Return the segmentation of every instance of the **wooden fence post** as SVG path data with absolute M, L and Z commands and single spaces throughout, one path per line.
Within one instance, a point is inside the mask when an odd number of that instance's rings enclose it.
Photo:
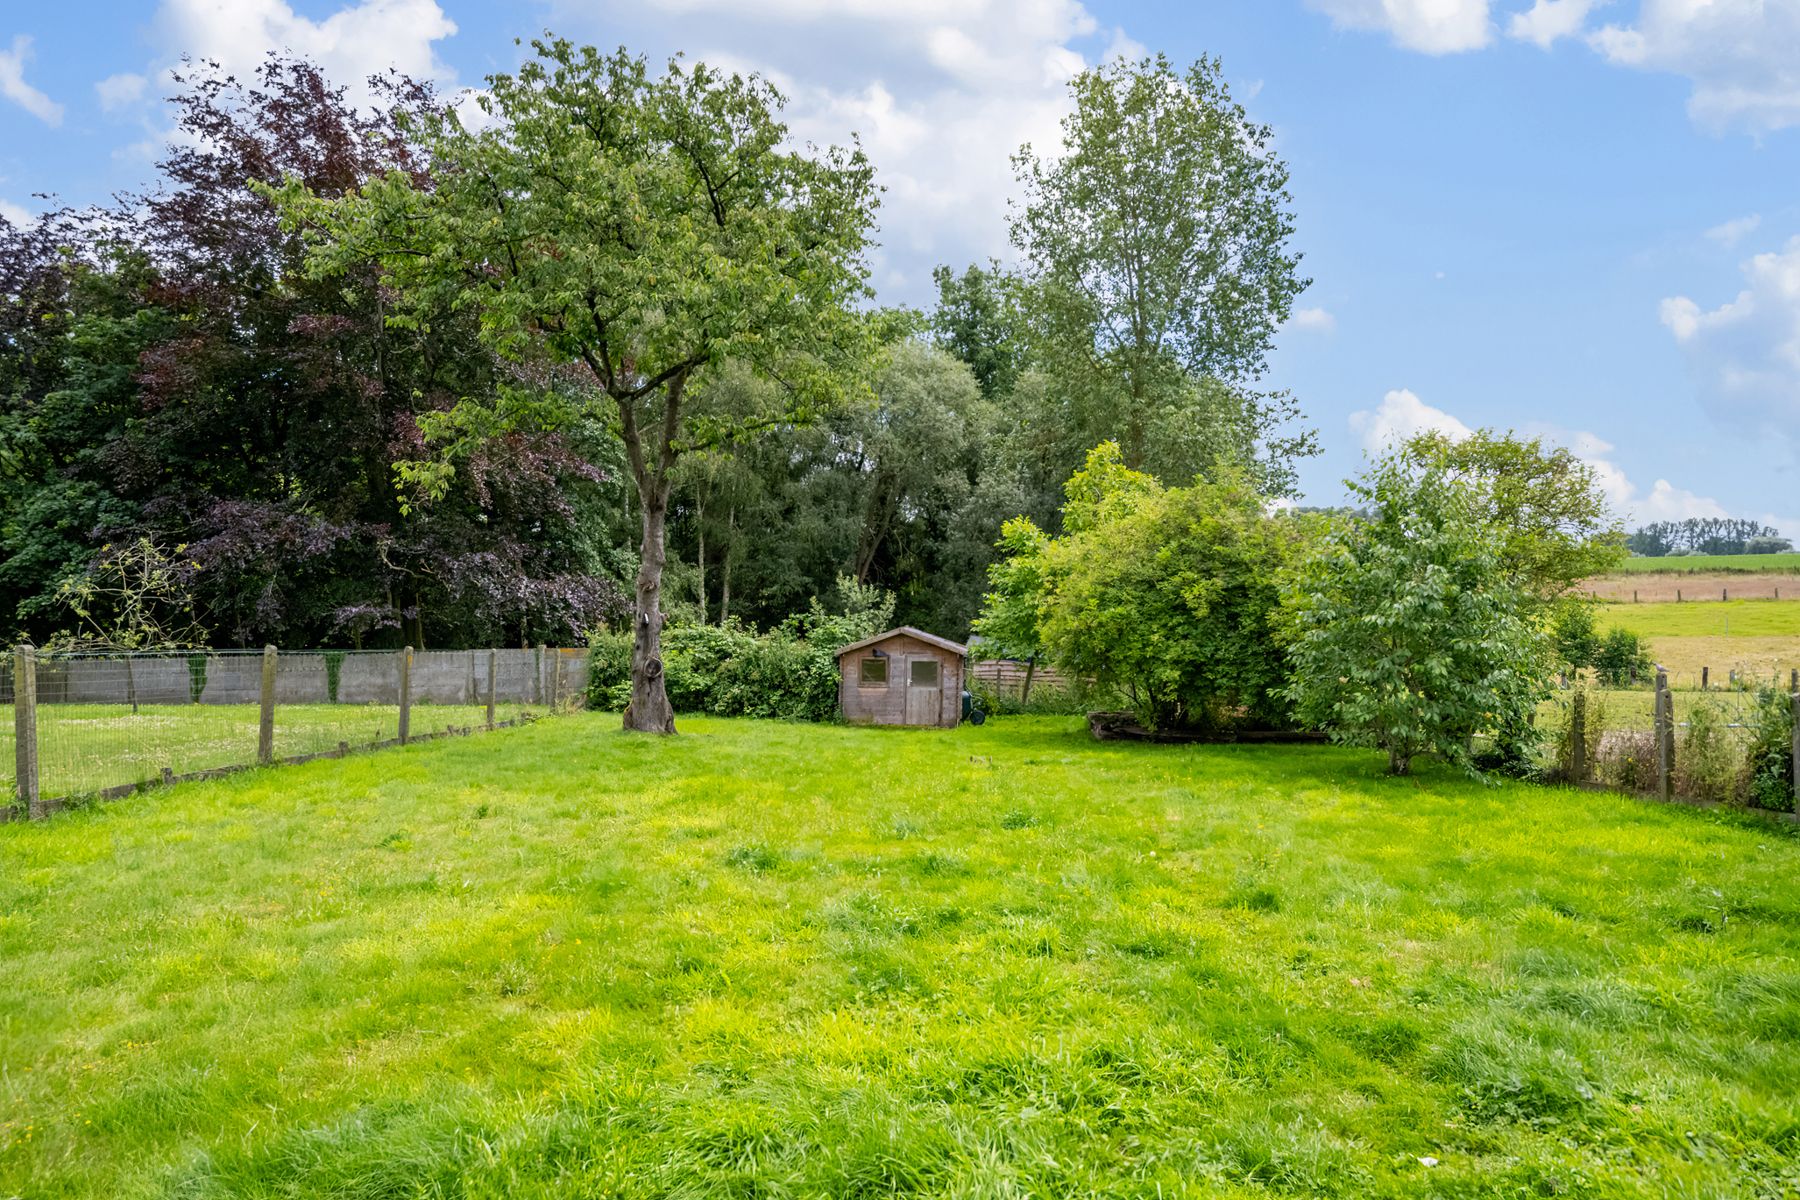
M 495 728 L 497 669 L 497 650 L 491 648 L 488 653 L 486 710 L 485 714 L 487 730 L 491 731 Z
M 550 662 L 549 708 L 554 712 L 559 710 L 561 702 L 562 668 L 562 656 L 559 648 L 546 648 L 545 652 Z
M 1705 691 L 1710 689 L 1709 678 L 1709 674 L 1710 668 L 1703 665 L 1701 679 L 1701 690 Z
M 1728 601 L 1728 588 L 1721 588 L 1721 597 L 1722 601 Z
M 1677 595 L 1676 599 L 1678 603 L 1682 601 L 1682 593 L 1680 588 L 1677 588 Z
M 1585 781 L 1587 768 L 1585 738 L 1586 692 L 1577 690 L 1572 698 L 1570 734 L 1571 740 L 1571 778 L 1574 783 L 1579 784 Z
M 40 791 L 36 711 L 37 703 L 34 647 L 28 642 L 15 647 L 13 684 L 14 700 L 16 790 L 19 800 L 24 804 L 31 819 L 43 819 L 47 814 Z
M 410 732 L 410 711 L 411 705 L 410 684 L 413 650 L 411 646 L 406 646 L 402 651 L 399 664 L 399 695 L 398 740 L 403 745 L 408 743 Z
M 1639 597 L 1638 590 L 1634 588 L 1633 593 L 1633 603 L 1639 603 Z
M 1659 668 L 1656 681 L 1657 707 L 1656 733 L 1659 795 L 1664 801 L 1673 800 L 1674 719 L 1672 697 L 1668 684 L 1666 671 Z
M 534 703 L 540 705 L 545 702 L 544 663 L 545 644 L 540 643 L 534 653 Z
M 257 760 L 259 764 L 268 764 L 273 760 L 274 737 L 275 693 L 278 658 L 278 649 L 273 645 L 265 645 L 262 663 L 260 697 L 260 715 Z
M 1791 703 L 1793 719 L 1792 750 L 1794 809 L 1800 815 L 1800 690 L 1796 690 L 1791 697 Z

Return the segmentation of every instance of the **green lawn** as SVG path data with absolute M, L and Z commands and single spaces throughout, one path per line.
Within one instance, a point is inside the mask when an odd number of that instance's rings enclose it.
M 1709 555 L 1666 557 L 1634 557 L 1626 559 L 1618 571 L 1624 574 L 1682 574 L 1702 572 L 1755 572 L 1800 570 L 1800 551 L 1771 554 L 1743 555 Z
M 164 766 L 177 774 L 256 762 L 260 714 L 258 705 L 141 705 L 135 713 L 126 705 L 55 704 L 38 706 L 40 791 L 47 798 L 83 794 L 111 787 L 159 779 Z M 276 710 L 274 753 L 281 758 L 335 750 L 341 742 L 356 747 L 397 737 L 398 705 L 279 705 Z M 486 722 L 483 705 L 419 705 L 412 707 L 411 730 L 416 733 L 442 732 L 446 726 L 478 726 Z M 13 708 L 0 704 L 0 794 L 11 785 L 15 773 Z M 497 705 L 496 720 L 507 720 L 520 714 L 520 704 Z
M 1792 827 L 1584 792 L 1380 777 L 1378 755 L 1313 747 L 1166 748 L 1093 743 L 1072 718 L 1008 718 L 954 731 L 896 731 L 689 719 L 679 740 L 626 737 L 610 715 L 581 715 L 517 730 L 180 786 L 0 831 L 0 1194 L 37 1197 L 1126 1196 L 1778 1196 L 1800 1185 L 1800 845 Z

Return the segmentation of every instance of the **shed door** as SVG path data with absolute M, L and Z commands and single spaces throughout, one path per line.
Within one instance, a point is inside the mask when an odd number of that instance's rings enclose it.
M 939 660 L 931 657 L 914 657 L 908 663 L 906 703 L 906 724 L 911 725 L 936 725 L 940 723 L 942 708 L 942 669 Z

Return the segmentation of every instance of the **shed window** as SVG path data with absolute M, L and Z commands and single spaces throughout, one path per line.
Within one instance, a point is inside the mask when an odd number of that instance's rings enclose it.
M 939 683 L 939 662 L 934 659 L 916 659 L 911 662 L 911 673 L 910 678 L 912 686 L 927 687 L 937 687 Z
M 860 660 L 859 673 L 859 685 L 864 686 L 885 686 L 888 682 L 888 659 L 880 657 L 868 657 Z

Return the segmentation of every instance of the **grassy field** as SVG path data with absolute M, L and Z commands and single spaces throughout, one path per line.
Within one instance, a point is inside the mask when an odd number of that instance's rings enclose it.
M 128 706 L 56 704 L 39 706 L 40 790 L 47 798 L 88 793 L 115 786 L 158 779 L 164 766 L 176 774 L 251 763 L 256 759 L 260 712 L 258 705 L 141 705 L 135 714 Z M 278 705 L 273 752 L 281 758 L 333 750 L 342 742 L 356 747 L 397 737 L 398 707 L 394 705 Z M 441 732 L 446 725 L 477 726 L 486 721 L 483 705 L 414 705 L 411 720 L 414 733 Z M 0 704 L 0 794 L 11 785 L 15 771 L 13 709 Z M 497 705 L 497 721 L 518 716 L 521 705 Z
M 1793 828 L 1590 793 L 1380 776 L 1378 755 L 1325 748 L 1163 748 L 1093 743 L 1071 718 L 1012 718 L 954 731 L 888 731 L 689 719 L 677 741 L 626 738 L 607 715 L 173 788 L 0 831 L 0 1194 L 37 1197 L 1128 1196 L 1777 1196 L 1800 1184 L 1800 848 Z
M 1751 638 L 1774 637 L 1790 639 L 1800 648 L 1800 595 L 1794 601 L 1738 600 L 1700 604 L 1608 604 L 1600 609 L 1598 624 L 1603 628 L 1614 626 L 1627 628 L 1647 637 L 1720 637 Z
M 1700 604 L 1612 604 L 1602 607 L 1597 623 L 1601 629 L 1623 626 L 1649 639 L 1653 658 L 1670 670 L 1673 687 L 1698 688 L 1704 668 L 1710 668 L 1711 681 L 1716 687 L 1726 684 L 1733 670 L 1759 684 L 1774 682 L 1786 687 L 1790 672 L 1800 665 L 1800 601 L 1735 601 Z
M 1791 572 L 1800 573 L 1800 551 L 1774 554 L 1742 555 L 1705 555 L 1655 558 L 1649 557 L 1627 558 L 1619 569 L 1620 573 L 1637 575 L 1668 574 Z

